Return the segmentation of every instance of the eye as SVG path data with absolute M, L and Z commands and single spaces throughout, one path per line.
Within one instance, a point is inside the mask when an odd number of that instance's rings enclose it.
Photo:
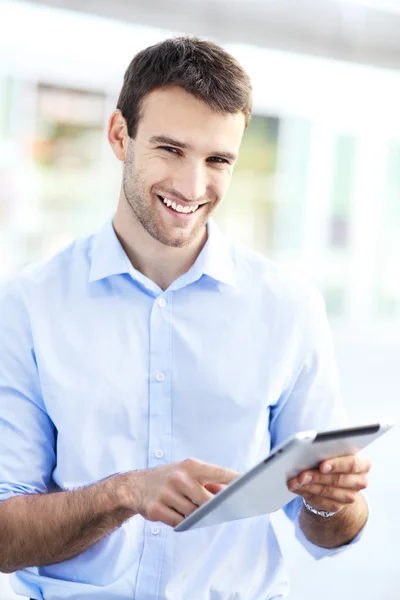
M 179 154 L 179 150 L 176 148 L 168 146 L 160 146 L 159 148 L 168 152 L 172 154 Z
M 207 158 L 208 163 L 209 162 L 219 164 L 230 164 L 228 160 L 220 157 L 214 156 Z

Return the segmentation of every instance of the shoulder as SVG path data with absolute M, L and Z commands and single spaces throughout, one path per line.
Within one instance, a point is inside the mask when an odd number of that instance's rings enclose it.
M 87 276 L 90 262 L 90 252 L 93 235 L 75 240 L 66 247 L 48 259 L 31 263 L 20 270 L 15 276 L 0 285 L 0 305 L 9 302 L 26 303 L 37 294 L 43 296 L 54 293 L 56 289 L 66 288 L 73 278 L 79 278 Z
M 231 245 L 232 255 L 234 262 L 239 286 L 253 296 L 260 296 L 267 301 L 279 306 L 281 310 L 287 310 L 298 313 L 318 311 L 324 311 L 325 304 L 321 293 L 316 286 L 304 272 L 295 270 L 268 258 L 260 253 L 236 243 Z

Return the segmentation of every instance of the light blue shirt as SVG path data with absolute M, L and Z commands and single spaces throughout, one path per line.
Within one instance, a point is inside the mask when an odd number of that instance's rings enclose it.
M 29 267 L 5 286 L 0 299 L 0 501 L 21 494 L 87 486 L 114 473 L 154 467 L 192 457 L 243 472 L 267 455 L 270 449 L 298 430 L 334 428 L 345 423 L 330 336 L 322 299 L 308 284 L 292 278 L 266 258 L 229 242 L 211 220 L 208 226 L 208 240 L 193 267 L 164 290 L 132 267 L 118 240 L 110 220 L 97 234 L 77 241 L 49 261 Z M 280 549 L 267 515 L 177 534 L 170 527 L 135 516 L 80 555 L 60 564 L 24 569 L 11 576 L 15 592 L 37 599 L 236 600 L 276 600 L 287 596 L 288 584 Z M 337 552 L 316 547 L 306 539 L 299 528 L 300 497 L 285 507 L 299 540 L 316 559 Z

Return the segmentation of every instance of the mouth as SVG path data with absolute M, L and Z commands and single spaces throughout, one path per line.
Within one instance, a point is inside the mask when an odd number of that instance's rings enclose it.
M 196 213 L 201 210 L 204 204 L 189 204 L 184 202 L 180 203 L 161 196 L 157 195 L 158 198 L 168 212 L 172 214 L 177 218 L 181 218 L 186 219 L 190 218 Z

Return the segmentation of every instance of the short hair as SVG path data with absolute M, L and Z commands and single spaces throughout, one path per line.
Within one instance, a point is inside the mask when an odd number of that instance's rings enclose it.
M 251 116 L 252 104 L 252 89 L 249 76 L 237 60 L 217 44 L 194 37 L 177 37 L 167 39 L 143 50 L 136 54 L 125 72 L 123 85 L 118 99 L 117 106 L 127 122 L 128 134 L 131 138 L 135 138 L 140 117 L 143 100 L 152 91 L 170 86 L 178 86 L 204 102 L 213 110 L 222 114 L 233 114 L 241 112 L 245 115 L 246 128 Z

